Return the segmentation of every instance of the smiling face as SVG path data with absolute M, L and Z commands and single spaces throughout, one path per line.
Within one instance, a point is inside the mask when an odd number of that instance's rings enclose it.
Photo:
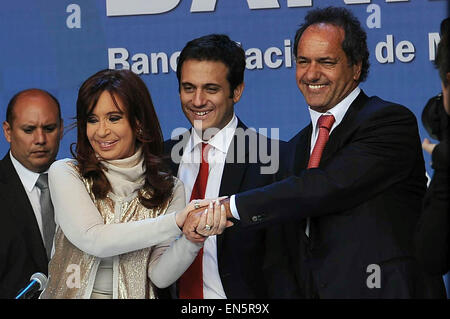
M 63 129 L 62 121 L 59 117 L 58 107 L 55 101 L 49 96 L 41 91 L 34 90 L 22 94 L 17 100 L 12 110 L 13 113 L 11 123 L 3 122 L 3 129 L 6 140 L 10 143 L 11 154 L 24 166 L 31 171 L 38 173 L 46 171 L 56 157 L 59 149 L 59 144 L 62 137 Z
M 241 96 L 244 86 L 243 82 L 237 86 L 231 98 L 230 86 L 227 79 L 228 69 L 224 63 L 216 61 L 202 61 L 190 59 L 184 62 L 181 69 L 180 94 L 182 109 L 185 115 L 193 126 L 197 128 L 200 123 L 202 131 L 211 128 L 223 129 L 232 118 L 234 111 L 234 104 L 238 102 Z
M 323 113 L 337 105 L 341 101 L 358 85 L 358 81 L 361 73 L 361 63 L 350 66 L 347 58 L 341 44 L 344 39 L 345 33 L 342 28 L 328 24 L 315 24 L 308 27 L 302 35 L 299 41 L 297 52 L 296 77 L 297 85 L 304 96 L 307 103 L 313 110 Z
M 95 153 L 105 160 L 113 160 L 126 158 L 132 156 L 135 152 L 136 136 L 127 118 L 124 105 L 118 96 L 114 96 L 118 106 L 118 108 L 115 104 L 113 99 L 108 91 L 103 91 L 99 98 L 97 103 L 88 116 L 87 120 L 86 129 L 87 138 Z

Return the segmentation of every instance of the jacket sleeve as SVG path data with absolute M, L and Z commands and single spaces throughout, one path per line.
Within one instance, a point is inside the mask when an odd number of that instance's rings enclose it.
M 159 288 L 166 288 L 176 281 L 186 270 L 194 260 L 203 244 L 192 243 L 183 235 L 175 239 L 168 240 L 154 247 L 150 258 L 149 265 L 148 275 L 151 281 Z M 184 210 L 186 200 L 183 183 L 178 178 L 175 186 L 173 198 L 167 210 L 167 212 Z
M 350 132 L 334 154 L 321 167 L 307 170 L 302 170 L 297 174 L 270 185 L 245 192 L 236 195 L 236 206 L 243 226 L 256 226 L 282 220 L 298 221 L 307 217 L 315 217 L 348 210 L 379 194 L 394 184 L 402 181 L 410 175 L 421 152 L 416 120 L 414 115 L 407 109 L 399 105 L 389 105 L 369 114 L 360 114 Z
M 167 240 L 179 236 L 181 232 L 176 223 L 174 213 L 132 222 L 112 224 L 105 224 L 101 215 L 91 199 L 77 171 L 71 166 L 67 164 L 67 160 L 61 160 L 52 164 L 49 170 L 49 187 L 54 208 L 56 223 L 62 230 L 67 239 L 78 248 L 87 253 L 101 258 L 113 256 L 156 245 Z

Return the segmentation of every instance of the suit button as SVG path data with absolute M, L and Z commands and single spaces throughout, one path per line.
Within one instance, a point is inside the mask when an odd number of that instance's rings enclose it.
M 252 216 L 251 220 L 254 222 L 261 221 L 263 219 L 264 215 L 265 214 L 260 214 L 262 215 L 258 215 Z

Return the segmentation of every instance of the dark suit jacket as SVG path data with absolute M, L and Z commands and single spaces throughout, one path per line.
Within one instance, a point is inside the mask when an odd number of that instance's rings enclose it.
M 450 175 L 449 177 L 450 161 L 449 152 L 450 146 L 448 140 L 442 140 L 435 148 L 432 153 L 432 166 L 434 170 L 434 174 L 424 199 L 423 209 L 423 213 L 419 222 L 416 237 L 416 255 L 419 261 L 430 274 L 445 275 L 450 269 L 450 217 L 449 219 L 450 207 L 449 203 L 450 195 Z
M 362 91 L 351 105 L 339 126 L 333 131 L 325 148 L 319 168 L 306 170 L 310 152 L 311 123 L 289 142 L 292 152 L 290 167 L 294 175 L 268 186 L 237 194 L 236 204 L 243 226 L 264 226 L 280 220 L 288 222 L 288 241 L 290 245 L 290 256 L 298 264 L 295 268 L 298 282 L 306 286 L 310 297 L 331 298 L 372 298 L 445 297 L 442 278 L 427 278 L 413 257 L 413 236 L 415 227 L 421 211 L 421 203 L 426 187 L 426 181 L 423 156 L 415 116 L 405 107 L 384 101 L 376 97 L 369 98 Z M 306 217 L 311 217 L 310 239 L 304 233 L 304 222 Z
M 13 166 L 8 152 L 4 158 L 0 161 L 0 200 L 1 204 L 0 211 L 0 298 L 14 298 L 20 290 L 29 283 L 31 275 L 37 272 L 41 272 L 47 275 L 48 265 L 48 261 L 45 249 L 35 215 L 27 195 L 18 175 Z
M 233 219 L 234 225 L 226 229 L 222 234 L 217 236 L 217 253 L 219 273 L 225 293 L 228 299 L 245 298 L 286 298 L 299 296 L 300 293 L 287 267 L 291 267 L 284 258 L 280 248 L 282 235 L 278 226 L 274 226 L 266 230 L 254 230 L 242 229 L 240 221 Z M 230 147 L 234 147 L 233 151 L 229 150 L 227 154 L 227 161 L 224 168 L 219 195 L 221 196 L 234 194 L 238 192 L 273 183 L 275 174 L 260 174 L 260 168 L 268 165 L 262 163 L 258 151 L 260 147 L 266 147 L 270 151 L 273 141 L 253 131 L 253 133 L 246 136 L 245 145 L 240 144 L 235 136 Z M 166 154 L 170 155 L 172 150 L 179 140 L 167 140 L 165 144 Z M 175 176 L 178 171 L 178 164 L 171 162 L 172 170 Z M 246 126 L 239 120 L 237 129 L 247 130 Z M 181 143 L 187 143 L 190 131 L 182 138 Z M 252 162 L 252 156 L 256 154 L 257 163 Z M 260 144 L 261 140 L 268 144 Z M 243 153 L 242 146 L 246 147 Z M 258 141 L 257 145 L 251 143 Z

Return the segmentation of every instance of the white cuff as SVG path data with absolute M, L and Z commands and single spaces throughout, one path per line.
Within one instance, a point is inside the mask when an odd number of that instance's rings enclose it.
M 236 207 L 235 199 L 235 195 L 232 195 L 230 199 L 230 209 L 232 214 L 235 219 L 240 220 L 240 217 Z

